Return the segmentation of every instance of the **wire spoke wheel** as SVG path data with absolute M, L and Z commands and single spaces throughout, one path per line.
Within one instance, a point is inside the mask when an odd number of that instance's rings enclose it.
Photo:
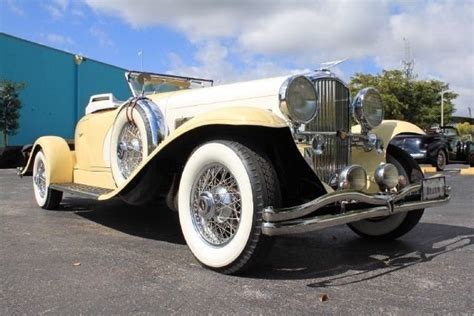
M 39 150 L 34 157 L 33 170 L 33 184 L 34 196 L 37 203 L 41 208 L 46 209 L 57 209 L 62 199 L 62 192 L 49 188 L 50 181 L 47 161 L 43 151 Z
M 220 164 L 214 164 L 204 167 L 202 172 L 195 180 L 191 194 L 191 204 L 190 208 L 194 226 L 196 230 L 205 241 L 213 246 L 222 246 L 229 242 L 235 235 L 239 227 L 241 216 L 241 195 L 237 181 L 230 171 L 224 166 Z
M 263 208 L 267 205 L 280 205 L 279 187 L 276 173 L 271 164 L 266 158 L 243 144 L 234 141 L 224 140 L 215 140 L 203 144 L 196 148 L 188 159 L 182 173 L 178 193 L 178 209 L 180 223 L 184 238 L 192 253 L 201 264 L 211 269 L 228 274 L 239 273 L 255 265 L 266 255 L 272 244 L 270 239 L 263 235 L 261 229 Z
M 38 192 L 41 198 L 44 198 L 46 194 L 46 185 L 45 166 L 43 160 L 40 160 L 37 165 L 35 171 L 34 179 L 33 179 L 36 186 L 38 190 Z
M 117 153 L 118 165 L 121 172 L 124 178 L 128 178 L 142 161 L 143 157 L 143 146 L 140 131 L 136 124 L 132 122 L 128 122 L 128 123 L 124 125 L 119 135 L 119 139 L 117 147 Z
M 441 149 L 438 153 L 437 158 L 437 167 L 440 171 L 441 170 L 445 167 L 446 163 L 446 158 L 445 154 Z

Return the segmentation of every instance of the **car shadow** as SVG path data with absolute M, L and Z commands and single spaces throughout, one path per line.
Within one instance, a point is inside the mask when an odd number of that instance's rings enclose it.
M 358 237 L 346 227 L 342 226 L 315 233 L 311 236 L 296 236 L 279 238 L 262 267 L 251 272 L 246 277 L 262 279 L 285 279 L 289 280 L 304 279 L 315 279 L 319 281 L 308 284 L 309 287 L 320 288 L 339 286 L 357 283 L 380 277 L 419 264 L 428 262 L 439 256 L 468 247 L 474 243 L 474 229 L 466 227 L 429 223 L 419 223 L 412 232 L 398 240 L 386 241 L 370 241 Z
M 114 199 L 101 202 L 89 199 L 74 197 L 65 197 L 61 205 L 61 211 L 73 212 L 79 216 L 109 228 L 117 230 L 127 234 L 149 239 L 164 241 L 179 244 L 185 244 L 184 238 L 179 227 L 179 221 L 177 212 L 173 212 L 163 204 L 159 204 L 146 207 L 140 207 L 128 205 L 119 199 Z
M 275 244 L 265 259 L 258 267 L 240 276 L 245 278 L 293 280 L 302 279 L 315 279 L 319 281 L 307 285 L 316 288 L 346 285 L 366 281 L 416 265 L 431 261 L 437 257 L 472 245 L 474 240 L 474 229 L 466 227 L 421 222 L 408 234 L 398 240 L 388 241 L 369 241 L 358 237 L 345 226 L 330 228 L 314 233 L 275 238 Z M 66 197 L 62 204 L 62 211 L 73 212 L 79 216 L 104 226 L 135 236 L 183 245 L 185 241 L 180 229 L 177 213 L 170 210 L 163 204 L 146 207 L 130 206 L 117 199 L 101 202 L 75 197 Z

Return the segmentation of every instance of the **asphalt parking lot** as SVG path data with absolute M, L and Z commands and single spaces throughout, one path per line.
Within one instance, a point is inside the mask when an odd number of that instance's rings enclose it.
M 453 189 L 452 202 L 446 206 L 427 210 L 417 228 L 399 240 L 384 243 L 363 241 L 344 226 L 304 235 L 278 238 L 274 248 L 260 268 L 240 277 L 221 275 L 204 269 L 196 262 L 184 243 L 175 214 L 160 207 L 144 209 L 127 206 L 118 201 L 96 202 L 66 195 L 62 210 L 50 211 L 39 209 L 34 202 L 30 177 L 19 179 L 13 170 L 0 170 L 0 315 L 29 314 L 210 314 L 235 313 L 288 314 L 340 313 L 349 314 L 388 313 L 401 314 L 474 312 L 474 176 L 462 175 L 455 171 L 443 172 Z M 327 295 L 328 300 L 321 302 L 321 295 Z

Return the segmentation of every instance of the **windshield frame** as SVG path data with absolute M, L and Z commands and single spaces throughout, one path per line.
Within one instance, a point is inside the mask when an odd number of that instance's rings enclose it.
M 126 79 L 133 96 L 137 97 L 141 95 L 147 95 L 181 90 L 188 89 L 209 87 L 213 86 L 214 81 L 209 79 L 196 78 L 164 74 L 146 72 L 136 71 L 127 71 L 125 74 Z M 143 89 L 148 85 L 157 85 L 157 88 L 150 92 Z M 166 91 L 157 91 L 160 87 L 164 87 L 166 85 L 167 87 Z

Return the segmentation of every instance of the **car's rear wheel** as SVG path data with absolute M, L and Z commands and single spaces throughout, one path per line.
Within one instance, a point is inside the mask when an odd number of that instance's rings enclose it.
M 183 234 L 188 245 L 193 254 L 202 265 L 211 269 L 228 274 L 238 273 L 249 268 L 261 259 L 266 253 L 271 245 L 269 237 L 262 235 L 261 229 L 263 208 L 270 205 L 278 206 L 280 202 L 280 195 L 277 177 L 272 164 L 262 155 L 240 143 L 229 141 L 212 141 L 201 146 L 194 151 L 189 158 L 183 171 L 179 187 L 179 218 Z
M 365 220 L 352 223 L 348 225 L 355 233 L 362 237 L 370 239 L 395 239 L 404 235 L 414 228 L 422 217 L 424 210 L 422 209 L 408 212 L 399 213 L 385 217 Z M 394 164 L 398 168 L 399 174 L 404 176 L 412 182 L 420 180 L 415 177 L 410 177 L 410 173 L 406 166 L 401 161 L 394 156 L 387 154 L 387 162 Z
M 48 178 L 47 165 L 44 153 L 41 150 L 36 153 L 34 160 L 33 171 L 33 186 L 35 199 L 37 203 L 41 208 L 50 210 L 58 208 L 59 205 L 62 199 L 62 192 L 49 188 L 50 180 Z

